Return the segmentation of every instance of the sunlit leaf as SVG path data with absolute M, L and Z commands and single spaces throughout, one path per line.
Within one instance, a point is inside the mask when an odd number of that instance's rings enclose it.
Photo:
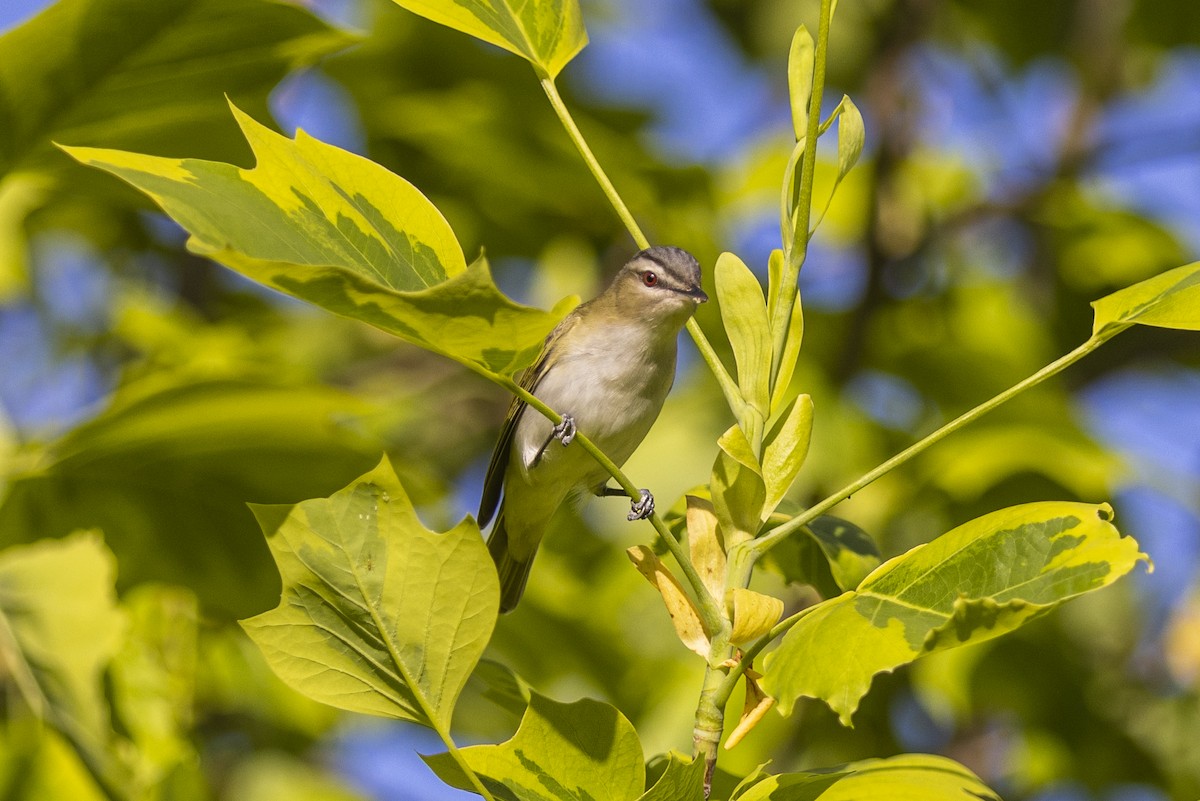
M 100 676 L 118 649 L 126 621 L 116 605 L 114 586 L 115 561 L 96 534 L 77 534 L 68 538 L 9 548 L 0 554 L 0 665 L 26 706 L 63 736 L 93 773 L 118 786 L 129 781 L 109 747 L 112 734 Z
M 640 573 L 658 590 L 678 636 L 682 643 L 690 650 L 705 658 L 709 656 L 709 638 L 704 629 L 702 621 L 692 601 L 675 577 L 648 546 L 634 546 L 627 550 L 628 556 Z
M 805 26 L 801 25 L 797 29 L 792 38 L 789 54 L 788 67 L 788 84 L 793 127 L 796 140 L 804 139 L 807 131 L 808 111 L 814 77 L 815 49 L 813 38 Z
M 1176 329 L 1200 330 L 1200 262 L 1195 262 L 1166 272 L 1109 295 L 1092 303 L 1095 315 L 1093 333 L 1097 334 L 1110 327 L 1137 324 Z
M 521 56 L 533 64 L 540 74 L 553 78 L 588 43 L 577 0 L 393 0 L 400 6 L 431 20 L 471 35 Z
M 267 95 L 288 71 L 353 42 L 351 35 L 334 31 L 313 15 L 293 4 L 253 0 L 61 0 L 27 22 L 0 36 L 0 162 L 0 176 L 18 169 L 60 169 L 71 164 L 52 148 L 52 141 L 159 153 L 188 152 L 207 158 L 236 158 L 246 151 L 227 123 L 225 93 L 256 114 L 265 116 Z
M 1123 538 L 1112 524 L 1110 507 L 1077 503 L 1047 502 L 1017 506 L 983 516 L 883 564 L 852 591 L 818 605 L 786 634 L 778 649 L 766 658 L 764 688 L 778 699 L 785 715 L 802 695 L 826 700 L 846 726 L 876 673 L 890 671 L 932 651 L 983 641 L 1006 633 L 1047 612 L 1072 597 L 1106 586 L 1130 571 L 1143 557 L 1132 538 Z
M 487 644 L 498 613 L 499 583 L 476 524 L 469 518 L 444 535 L 431 532 L 421 524 L 404 489 L 386 462 L 329 498 L 305 501 L 294 506 L 260 506 L 254 508 L 284 582 L 280 606 L 242 623 L 280 678 L 307 696 L 342 709 L 415 721 L 447 731 L 457 698 Z
M 736 797 L 737 801 L 860 801 L 865 798 L 874 801 L 1000 801 L 999 796 L 980 781 L 978 777 L 961 765 L 943 757 L 928 755 L 902 755 L 884 759 L 865 760 L 822 772 L 784 774 L 763 779 Z
M 645 772 L 640 742 L 631 724 L 616 708 L 589 698 L 566 704 L 535 694 L 513 739 L 498 745 L 481 745 L 461 749 L 461 756 L 498 801 L 578 801 L 582 799 L 604 799 L 608 801 L 633 801 L 643 796 Z M 447 753 L 425 758 L 426 762 L 443 781 L 461 789 L 473 789 L 461 769 Z
M 721 526 L 726 548 L 755 535 L 758 531 L 766 490 L 759 465 L 741 428 L 735 425 L 726 431 L 718 440 L 719 450 L 714 465 L 710 483 L 714 508 Z
M 456 238 L 440 212 L 411 184 L 371 161 L 298 133 L 294 141 L 271 131 L 235 108 L 233 112 L 256 156 L 256 168 L 247 170 L 223 163 L 161 158 L 110 150 L 67 148 L 81 162 L 109 171 L 145 192 L 190 233 L 189 248 L 261 283 L 341 315 L 357 319 L 456 360 L 474 362 L 500 372 L 511 372 L 533 361 L 547 333 L 566 310 L 550 314 L 513 303 L 498 291 L 482 258 L 468 267 Z
M 764 635 L 780 620 L 784 607 L 783 601 L 778 598 L 744 588 L 734 587 L 729 590 L 726 597 L 726 605 L 732 626 L 729 640 L 736 645 L 743 645 L 751 643 Z
M 839 105 L 829 120 L 836 118 L 838 122 L 838 157 L 837 170 L 829 196 L 819 218 L 813 227 L 814 231 L 824 218 L 840 184 L 857 162 L 862 152 L 865 140 L 865 131 L 864 122 L 860 111 L 848 95 L 844 95 Z
M 779 419 L 765 437 L 762 468 L 762 474 L 767 490 L 761 514 L 764 520 L 774 511 L 791 487 L 807 456 L 812 428 L 813 404 L 810 396 L 805 394 L 796 397 L 781 413 Z
M 762 689 L 757 679 L 758 675 L 749 666 L 743 676 L 745 688 L 745 696 L 742 713 L 737 724 L 727 737 L 723 746 L 724 750 L 730 750 L 737 746 L 745 737 L 762 719 L 775 703 L 775 699 L 767 695 Z
M 717 515 L 710 500 L 692 495 L 686 495 L 686 518 L 687 538 L 691 560 L 710 595 L 714 598 L 722 597 L 725 587 L 727 559 L 719 528 Z
M 714 279 L 723 323 L 735 356 L 739 387 L 744 400 L 764 419 L 768 414 L 771 337 L 764 294 L 758 280 L 745 264 L 735 254 L 724 252 L 718 258 L 714 273 Z
M 672 752 L 661 758 L 664 764 L 661 773 L 648 790 L 637 801 L 701 801 L 704 797 L 704 784 L 705 764 L 703 759 L 687 759 L 676 753 Z M 657 767 L 652 759 L 650 768 Z
M 224 798 L 260 801 L 367 801 L 367 796 L 342 785 L 331 773 L 308 760 L 295 757 L 276 750 L 255 753 L 237 764 L 226 779 L 222 794 Z

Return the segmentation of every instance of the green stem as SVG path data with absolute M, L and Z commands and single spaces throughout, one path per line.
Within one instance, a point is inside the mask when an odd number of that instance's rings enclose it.
M 772 362 L 772 377 L 778 375 L 779 363 L 783 353 L 797 289 L 798 276 L 807 254 L 817 146 L 820 130 L 820 112 L 826 73 L 826 65 L 833 0 L 821 0 L 814 58 L 814 74 L 810 98 L 805 140 L 806 144 L 801 161 L 801 171 L 796 223 L 793 232 L 791 247 L 787 249 L 785 264 L 777 296 L 777 306 L 772 312 L 771 319 L 778 322 L 774 335 Z M 784 175 L 785 184 L 791 181 L 791 175 Z
M 725 675 L 713 695 L 713 702 L 723 709 L 727 703 L 738 681 L 761 651 L 772 641 L 788 631 L 802 619 L 821 605 L 814 604 L 786 618 L 775 625 L 768 633 L 764 635 L 748 648 L 744 650 L 737 664 Z
M 541 77 L 540 84 L 564 128 L 615 211 L 639 248 L 644 249 L 650 247 L 650 243 L 590 148 L 558 91 L 553 79 L 548 77 Z M 695 319 L 691 317 L 686 326 L 700 353 L 722 390 L 731 409 L 737 412 L 743 401 L 737 386 Z
M 706 631 L 712 636 L 724 631 L 728 625 L 716 601 L 707 590 L 683 545 L 669 529 L 658 514 L 654 511 L 648 519 L 681 568 L 693 591 Z M 636 501 L 641 499 L 641 491 L 605 453 L 601 450 L 582 432 L 577 432 L 574 441 L 586 450 L 622 488 L 631 499 Z M 562 419 L 561 415 L 510 378 L 492 373 L 489 377 L 504 387 L 557 425 Z
M 439 727 L 437 731 L 447 749 L 449 754 L 468 779 L 477 793 L 488 801 L 495 801 L 495 797 L 491 794 L 483 784 L 477 773 L 469 766 L 449 734 L 442 732 Z
M 758 557 L 765 553 L 777 544 L 838 504 L 900 465 L 906 462 L 950 434 L 970 423 L 1019 394 L 1051 377 L 1092 352 L 1127 326 L 1109 328 L 1094 335 L 1080 346 L 1007 390 L 963 414 L 810 508 L 756 540 L 750 546 Z

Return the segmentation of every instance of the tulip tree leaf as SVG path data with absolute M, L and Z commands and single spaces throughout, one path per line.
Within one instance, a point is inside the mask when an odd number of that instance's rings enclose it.
M 272 132 L 235 108 L 234 113 L 258 160 L 255 168 L 247 170 L 223 163 L 162 158 L 111 150 L 66 148 L 76 159 L 114 174 L 146 193 L 190 233 L 189 248 L 258 282 L 344 316 L 363 321 L 420 346 L 462 362 L 471 362 L 498 372 L 511 372 L 529 364 L 539 351 L 544 337 L 566 310 L 548 313 L 514 304 L 497 290 L 482 258 L 468 267 L 453 232 L 438 210 L 410 183 L 370 161 L 299 133 L 294 140 Z
M 526 59 L 543 75 L 552 78 L 587 44 L 587 38 L 577 0 L 393 0 L 401 7 L 426 18 L 500 47 Z
M 632 725 L 615 707 L 587 698 L 571 703 L 560 703 L 535 693 L 514 737 L 499 745 L 472 746 L 460 750 L 461 757 L 498 801 L 584 801 L 590 799 L 610 801 L 634 801 L 644 794 L 645 770 L 640 742 Z M 446 783 L 464 790 L 474 789 L 460 768 L 447 753 L 424 758 L 431 769 Z
M 686 759 L 676 753 L 672 752 L 662 758 L 662 773 L 650 788 L 637 801 L 701 801 L 704 797 L 704 786 L 705 764 L 703 759 Z M 653 760 L 650 768 L 656 767 Z
M 274 670 L 289 686 L 314 699 L 347 710 L 419 722 L 447 732 L 456 700 L 488 642 L 498 614 L 499 583 L 476 524 L 469 518 L 444 535 L 428 531 L 420 522 L 405 491 L 387 461 L 327 499 L 308 500 L 294 506 L 260 506 L 254 508 L 284 582 L 280 606 L 241 623 Z
M 354 41 L 348 34 L 334 31 L 310 13 L 292 4 L 256 0 L 59 0 L 25 23 L 0 36 L 0 162 L 0 176 L 15 170 L 59 168 L 70 163 L 53 149 L 51 141 L 161 153 L 180 148 L 209 157 L 231 157 L 245 152 L 243 143 L 230 134 L 223 97 L 226 92 L 258 113 L 266 113 L 266 95 L 287 72 Z
M 807 456 L 812 429 L 813 407 L 811 397 L 805 394 L 797 396 L 783 411 L 775 424 L 765 437 L 762 470 L 766 491 L 765 500 L 761 515 L 764 519 L 772 513 L 783 499 L 797 476 Z
M 800 530 L 805 536 L 788 537 L 768 552 L 765 564 L 780 573 L 789 582 L 810 584 L 825 598 L 830 598 L 857 587 L 882 561 L 878 547 L 869 534 L 854 524 L 831 515 L 821 515 Z
M 815 44 L 805 25 L 800 25 L 794 33 L 790 47 L 788 63 L 788 79 L 790 102 L 794 133 L 796 140 L 805 139 L 807 132 L 808 113 L 814 77 L 815 53 Z
M 876 674 L 893 670 L 933 651 L 979 642 L 1004 634 L 1053 609 L 1067 599 L 1104 587 L 1130 571 L 1144 556 L 1133 539 L 1121 536 L 1110 522 L 1110 507 L 1058 501 L 1013 506 L 978 518 L 881 565 L 854 590 L 818 605 L 791 629 L 765 663 L 764 688 L 779 700 L 780 710 L 787 715 L 801 696 L 824 699 L 846 725 Z
M 1094 335 L 1109 327 L 1136 324 L 1195 331 L 1200 329 L 1200 261 L 1165 272 L 1093 302 L 1094 314 Z
M 766 495 L 766 487 L 757 461 L 742 429 L 735 424 L 718 439 L 719 449 L 710 480 L 713 506 L 719 522 L 726 549 L 740 541 L 755 536 L 759 528 L 761 514 Z
M 725 251 L 717 260 L 714 277 L 722 320 L 733 350 L 737 367 L 739 387 L 744 400 L 764 419 L 768 414 L 770 353 L 772 346 L 765 299 L 759 281 L 740 258 Z
M 122 766 L 113 760 L 110 744 L 112 733 L 101 681 L 102 672 L 118 651 L 126 620 L 117 607 L 114 588 L 115 560 L 96 534 L 77 533 L 63 540 L 46 540 L 31 545 L 11 547 L 0 554 L 0 668 L 33 713 L 61 733 L 97 778 L 119 786 L 129 781 Z
M 864 798 L 878 801 L 1000 801 L 1000 797 L 965 767 L 944 757 L 929 755 L 900 755 L 884 759 L 864 760 L 822 772 L 785 774 L 764 778 L 736 797 L 737 801 L 859 801 Z

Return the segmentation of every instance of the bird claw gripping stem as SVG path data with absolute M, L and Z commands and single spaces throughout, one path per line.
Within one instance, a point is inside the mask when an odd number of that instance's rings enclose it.
M 577 428 L 574 418 L 568 414 L 563 414 L 561 422 L 554 426 L 551 433 L 551 439 L 558 439 L 564 447 L 570 444 L 573 440 L 577 432 Z
M 655 511 L 655 501 L 653 495 L 649 490 L 643 488 L 639 490 L 641 495 L 641 499 L 637 501 L 631 501 L 631 510 L 627 516 L 627 521 L 633 521 L 647 518 Z

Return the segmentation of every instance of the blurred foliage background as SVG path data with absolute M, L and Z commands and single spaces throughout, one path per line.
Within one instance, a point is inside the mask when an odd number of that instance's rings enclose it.
M 116 556 L 120 596 L 172 584 L 199 637 L 188 704 L 194 722 L 172 798 L 452 799 L 413 754 L 439 749 L 422 731 L 334 714 L 278 685 L 233 621 L 275 605 L 280 583 L 246 502 L 283 503 L 331 493 L 389 453 L 429 526 L 445 528 L 472 510 L 507 397 L 450 362 L 262 290 L 184 250 L 181 232 L 118 182 L 69 162 L 52 142 L 249 163 L 224 95 L 252 113 L 371 157 L 416 184 L 448 217 L 469 257 L 485 247 L 503 289 L 542 307 L 571 292 L 589 297 L 634 248 L 557 123 L 525 62 L 377 0 L 316 0 L 299 6 L 226 0 L 62 2 L 29 21 L 47 2 L 7 0 L 0 16 L 0 276 L 0 546 L 99 529 Z M 867 118 L 867 150 L 831 205 L 801 277 L 807 335 L 796 381 L 816 402 L 815 442 L 792 499 L 802 505 L 823 497 L 946 420 L 1022 378 L 1088 337 L 1091 299 L 1196 258 L 1200 247 L 1200 7 L 1189 0 L 859 0 L 841 3 L 833 25 L 828 101 L 850 92 Z M 1136 536 L 1158 567 L 999 640 L 930 658 L 877 682 L 849 731 L 817 703 L 787 721 L 773 715 L 721 761 L 736 776 L 771 758 L 778 769 L 801 769 L 908 751 L 943 753 L 963 762 L 1010 800 L 1195 801 L 1200 787 L 1200 350 L 1189 333 L 1137 327 L 1061 378 L 1024 396 L 838 507 L 894 555 L 995 507 L 1039 499 L 1112 500 L 1121 529 Z M 689 248 L 708 269 L 728 249 L 765 275 L 767 252 L 778 245 L 778 184 L 790 147 L 785 64 L 792 30 L 816 17 L 811 0 L 583 0 L 591 43 L 559 80 L 589 141 L 653 241 Z M 623 504 L 596 501 L 556 525 L 520 610 L 500 620 L 489 654 L 562 701 L 588 694 L 615 703 L 636 725 L 649 752 L 688 748 L 701 665 L 677 643 L 659 604 L 621 551 L 650 537 L 648 527 L 625 525 Z M 707 478 L 716 436 L 730 424 L 717 389 L 686 341 L 679 378 L 661 419 L 626 471 L 666 503 Z M 505 738 L 517 721 L 474 691 L 460 706 L 463 741 Z M 9 731 L 0 787 L 13 787 L 20 731 Z M 764 574 L 760 581 L 800 605 L 809 591 Z M 709 303 L 699 320 L 720 347 L 718 313 Z M 816 198 L 826 198 L 833 167 L 821 165 Z

